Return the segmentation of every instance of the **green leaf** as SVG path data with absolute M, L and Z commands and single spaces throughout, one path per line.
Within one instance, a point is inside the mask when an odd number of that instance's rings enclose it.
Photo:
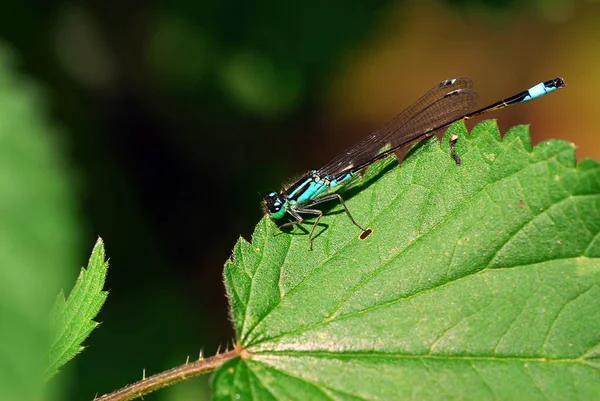
M 100 237 L 93 250 L 86 269 L 82 268 L 78 278 L 67 300 L 65 300 L 63 292 L 59 294 L 54 307 L 53 316 L 55 330 L 54 339 L 50 353 L 50 363 L 47 373 L 47 378 L 54 376 L 63 365 L 84 349 L 82 343 L 99 323 L 92 320 L 99 312 L 106 299 L 108 292 L 102 290 L 106 277 L 108 263 L 105 259 L 104 245 Z
M 600 392 L 600 163 L 588 159 L 577 165 L 572 144 L 561 141 L 546 141 L 532 149 L 527 127 L 512 128 L 502 140 L 493 120 L 477 125 L 470 136 L 461 122 L 450 127 L 441 146 L 434 137 L 411 152 L 400 168 L 392 157 L 371 167 L 356 185 L 343 193 L 356 220 L 374 230 L 364 241 L 338 204 L 327 212 L 311 253 L 304 227 L 274 236 L 275 223 L 266 218 L 259 222 L 251 244 L 240 238 L 225 268 L 224 277 L 238 341 L 245 350 L 240 357 L 220 369 L 213 378 L 216 399 L 494 399 L 592 399 Z M 448 135 L 452 132 L 460 136 L 455 149 L 464 162 L 458 167 L 449 155 Z
M 76 263 L 79 245 L 81 217 L 77 211 L 76 198 L 71 180 L 74 167 L 66 165 L 60 144 L 61 132 L 49 117 L 44 94 L 37 83 L 18 72 L 8 47 L 0 39 L 0 400 L 40 400 L 65 399 L 58 394 L 44 393 L 44 379 L 47 362 L 46 357 L 51 343 L 50 312 L 57 292 Z M 60 392 L 60 385 L 52 389 Z

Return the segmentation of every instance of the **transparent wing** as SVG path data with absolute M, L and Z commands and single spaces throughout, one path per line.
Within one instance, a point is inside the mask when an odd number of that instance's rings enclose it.
M 383 147 L 398 148 L 404 146 L 423 136 L 447 125 L 461 118 L 474 108 L 478 97 L 472 89 L 472 81 L 467 78 L 457 78 L 445 81 L 433 88 L 413 104 L 400 113 L 385 125 L 381 127 L 362 141 L 342 153 L 324 167 L 319 170 L 319 174 L 333 176 L 351 168 L 355 171 L 369 164 L 371 160 L 383 153 L 389 153 L 389 150 L 382 151 Z

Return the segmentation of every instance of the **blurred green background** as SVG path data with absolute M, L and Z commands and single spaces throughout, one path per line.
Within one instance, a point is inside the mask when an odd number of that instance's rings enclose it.
M 272 0 L 176 1 L 5 2 L 0 8 L 0 156 L 0 222 L 2 291 L 18 282 L 27 282 L 19 293 L 4 297 L 5 306 L 31 300 L 31 310 L 44 315 L 50 302 L 61 286 L 69 290 L 99 235 L 104 239 L 111 265 L 106 288 L 111 292 L 98 320 L 103 322 L 86 343 L 89 348 L 72 362 L 59 379 L 66 400 L 88 400 L 141 378 L 180 364 L 204 351 L 207 356 L 233 341 L 221 277 L 223 264 L 240 234 L 248 240 L 261 215 L 261 195 L 309 168 L 316 168 L 387 120 L 443 79 L 465 75 L 475 80 L 482 106 L 556 76 L 563 76 L 569 86 L 556 94 L 494 114 L 502 131 L 516 124 L 530 123 L 534 144 L 553 137 L 575 142 L 578 157 L 600 157 L 600 141 L 594 118 L 600 104 L 600 3 L 589 0 L 494 1 L 490 0 L 402 1 L 369 0 L 324 2 L 312 0 L 290 3 Z M 145 400 L 201 400 L 210 396 L 206 376 L 150 395 Z M 9 108 L 15 98 L 20 107 Z

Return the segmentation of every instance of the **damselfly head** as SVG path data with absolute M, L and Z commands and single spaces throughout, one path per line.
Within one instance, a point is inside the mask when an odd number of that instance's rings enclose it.
M 286 211 L 284 205 L 284 203 L 281 198 L 280 195 L 275 192 L 271 192 L 266 194 L 264 198 L 264 202 L 265 212 L 269 214 L 272 218 L 278 219 L 284 216 Z

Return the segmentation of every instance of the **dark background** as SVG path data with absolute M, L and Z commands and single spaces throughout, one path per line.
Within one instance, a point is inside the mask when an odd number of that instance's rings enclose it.
M 148 376 L 196 357 L 201 348 L 207 356 L 234 341 L 221 277 L 223 264 L 240 235 L 248 239 L 261 216 L 261 193 L 279 189 L 284 181 L 325 162 L 387 120 L 441 80 L 459 75 L 474 78 L 482 106 L 560 74 L 569 86 L 559 93 L 494 114 L 503 132 L 514 124 L 530 123 L 535 143 L 552 137 L 576 142 L 579 157 L 600 157 L 596 118 L 600 85 L 600 4 L 593 1 L 385 1 L 381 0 L 284 2 L 274 0 L 200 1 L 178 0 L 169 2 L 99 1 L 14 2 L 0 6 L 0 41 L 11 49 L 21 73 L 33 78 L 45 89 L 51 119 L 60 125 L 61 154 L 73 175 L 80 232 L 78 262 L 83 266 L 98 235 L 104 239 L 111 264 L 107 284 L 110 295 L 98 318 L 103 324 L 87 339 L 88 348 L 66 370 L 69 400 L 88 400 L 141 378 L 144 367 Z M 205 376 L 147 396 L 146 400 L 201 400 L 210 394 Z M 79 266 L 71 266 L 67 289 L 73 284 Z

